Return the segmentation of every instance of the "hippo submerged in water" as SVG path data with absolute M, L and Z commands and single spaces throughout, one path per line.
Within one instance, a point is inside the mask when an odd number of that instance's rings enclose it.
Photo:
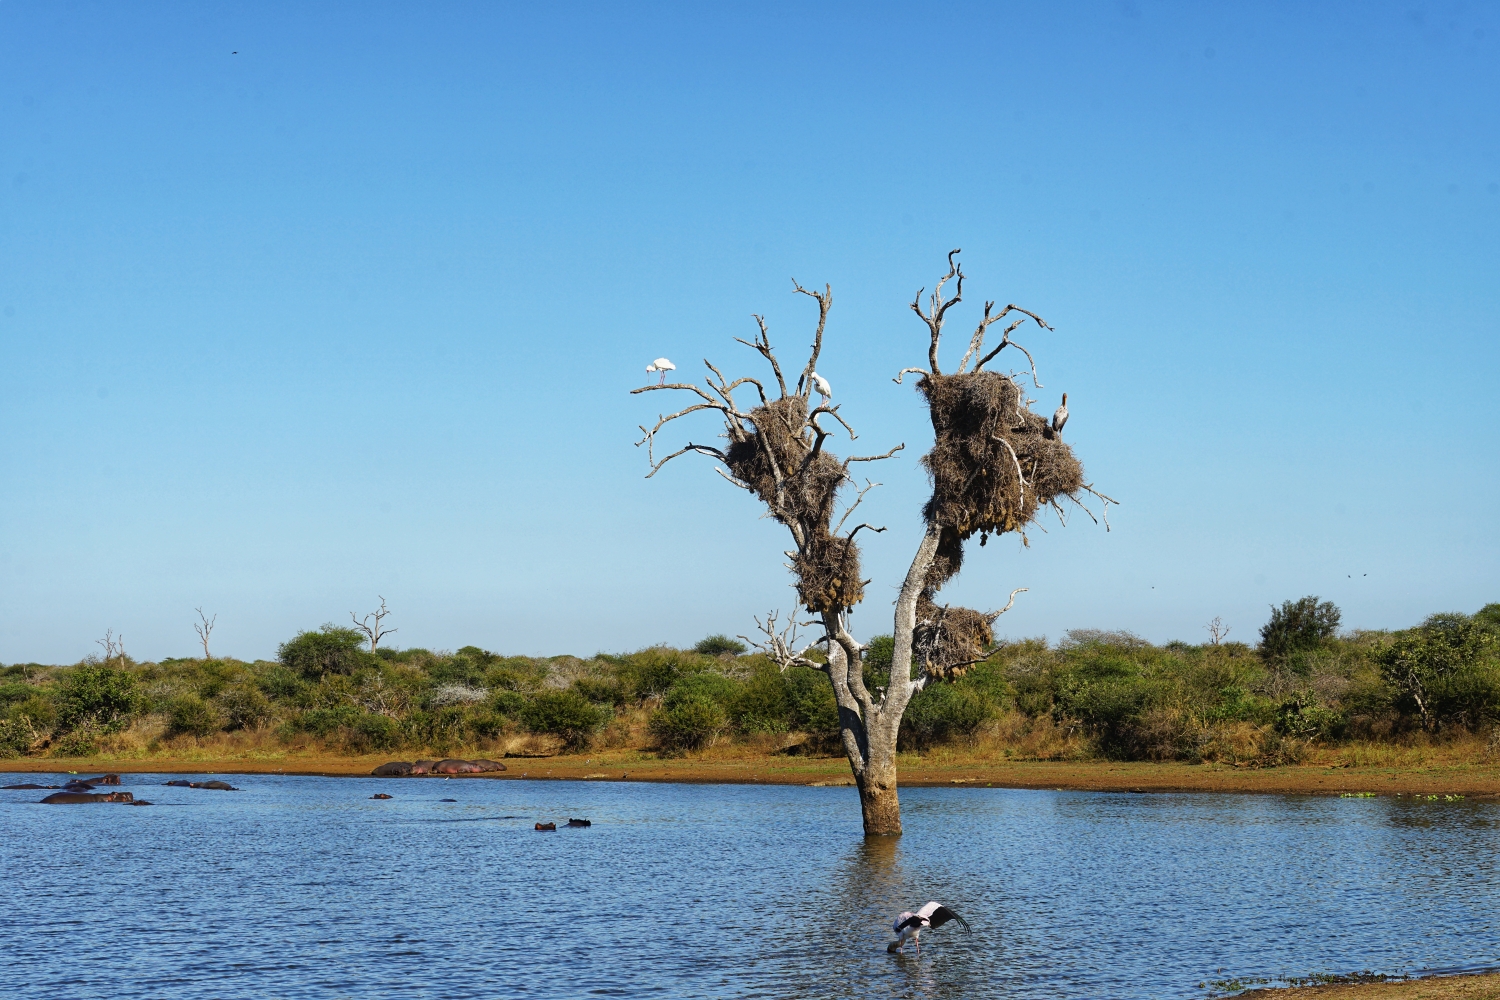
M 184 779 L 178 779 L 165 782 L 167 786 L 186 787 L 198 789 L 239 791 L 240 790 L 225 782 L 218 780 L 212 780 L 205 782 L 191 782 Z
M 136 804 L 132 793 L 128 792 L 94 793 L 75 791 L 60 791 L 48 796 L 41 800 L 41 804 L 79 804 L 99 802 L 127 803 Z M 141 804 L 151 804 L 143 802 Z

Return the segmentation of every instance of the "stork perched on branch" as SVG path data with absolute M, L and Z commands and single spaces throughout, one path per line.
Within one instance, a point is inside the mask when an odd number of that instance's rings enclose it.
M 827 380 L 816 372 L 812 372 L 810 378 L 811 378 L 812 388 L 816 390 L 822 398 L 823 405 L 827 405 L 831 399 L 831 387 Z
M 664 384 L 666 372 L 675 370 L 676 366 L 670 360 L 663 357 L 654 360 L 651 364 L 646 367 L 646 372 L 650 373 L 661 372 L 659 384 Z
M 890 942 L 887 948 L 888 953 L 899 953 L 909 940 L 916 945 L 917 955 L 920 958 L 920 943 L 919 936 L 922 930 L 939 927 L 952 920 L 956 920 L 967 933 L 970 927 L 963 918 L 947 907 L 935 901 L 930 901 L 915 912 L 905 911 L 893 922 L 893 930 L 897 936 L 897 940 Z
M 1061 404 L 1054 412 L 1051 423 L 1051 429 L 1056 434 L 1060 434 L 1068 419 L 1069 414 L 1067 407 L 1067 393 L 1063 392 Z

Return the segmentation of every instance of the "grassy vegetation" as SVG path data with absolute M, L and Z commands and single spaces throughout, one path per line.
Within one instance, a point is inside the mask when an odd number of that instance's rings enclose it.
M 364 649 L 360 633 L 327 625 L 283 643 L 276 660 L 186 659 L 140 662 L 121 656 L 63 667 L 21 663 L 0 669 L 0 756 L 76 756 L 273 747 L 390 754 L 541 754 L 587 748 L 638 748 L 676 756 L 734 743 L 754 752 L 838 754 L 837 715 L 827 678 L 811 668 L 778 669 L 724 636 L 710 636 L 691 651 L 656 646 L 625 655 L 508 657 L 470 646 L 454 651 Z M 1338 609 L 1310 598 L 1275 610 L 1256 649 L 1240 643 L 1152 645 L 1127 633 L 1075 630 L 1053 645 L 1037 639 L 1001 643 L 953 683 L 929 686 L 911 702 L 901 731 L 903 749 L 924 754 L 968 747 L 1019 759 L 1207 761 L 1262 766 L 1297 762 L 1316 748 L 1338 747 L 1360 763 L 1414 762 L 1433 747 L 1461 742 L 1500 759 L 1500 604 L 1471 615 L 1439 614 L 1402 633 L 1337 633 Z M 863 667 L 871 690 L 886 684 L 892 668 L 890 640 L 877 637 Z

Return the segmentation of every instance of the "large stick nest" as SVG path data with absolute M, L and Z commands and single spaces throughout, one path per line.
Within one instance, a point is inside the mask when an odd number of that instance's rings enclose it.
M 778 521 L 798 529 L 803 540 L 793 561 L 799 595 L 808 611 L 815 613 L 850 609 L 863 598 L 858 546 L 850 539 L 832 535 L 829 528 L 838 491 L 848 476 L 839 459 L 824 450 L 809 459 L 814 445 L 805 397 L 795 395 L 768 402 L 750 411 L 750 425 L 738 439 L 732 439 L 727 455 L 729 472 L 748 485 Z
M 918 597 L 916 626 L 913 635 L 913 646 L 917 654 L 925 663 L 926 673 L 936 681 L 951 680 L 961 676 L 977 661 L 983 658 L 994 639 L 992 626 L 1000 612 L 982 612 L 962 607 L 941 607 L 935 604 L 927 592 Z
M 934 448 L 921 460 L 933 482 L 933 493 L 923 512 L 925 518 L 945 528 L 927 585 L 934 590 L 957 573 L 962 561 L 962 542 L 974 534 L 988 535 L 1020 530 L 1033 520 L 1041 506 L 1062 495 L 1073 495 L 1083 484 L 1083 468 L 1068 445 L 1053 432 L 1046 418 L 1030 410 L 1016 381 L 1000 373 L 985 370 L 955 375 L 926 374 L 916 385 L 926 398 L 935 434 Z

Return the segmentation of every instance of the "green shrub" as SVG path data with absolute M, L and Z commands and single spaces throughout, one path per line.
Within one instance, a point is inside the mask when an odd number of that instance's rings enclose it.
M 823 672 L 806 667 L 796 666 L 788 668 L 782 675 L 791 707 L 789 722 L 792 729 L 816 735 L 828 735 L 839 731 L 840 725 L 837 703 L 829 680 Z
M 100 727 L 91 718 L 76 727 L 54 738 L 51 744 L 51 757 L 87 757 L 95 755 L 98 751 L 98 741 L 101 734 Z
M 520 718 L 530 700 L 524 695 L 518 692 L 502 688 L 492 691 L 488 703 L 491 712 L 503 717 Z
M 1273 606 L 1270 618 L 1260 631 L 1262 653 L 1272 659 L 1285 657 L 1297 652 L 1316 648 L 1336 634 L 1342 613 L 1332 602 L 1320 602 L 1316 596 L 1307 596 L 1295 601 L 1286 600 L 1279 609 Z
M 15 758 L 29 753 L 34 742 L 34 736 L 31 729 L 22 719 L 0 719 L 0 758 Z
M 757 671 L 732 699 L 729 710 L 734 723 L 743 733 L 785 733 L 792 728 L 793 707 L 788 686 L 781 673 L 773 668 Z
M 584 677 L 574 681 L 571 687 L 590 702 L 618 707 L 624 705 L 627 699 L 623 687 L 618 680 Z
M 167 710 L 168 721 L 167 736 L 184 734 L 203 738 L 219 730 L 220 723 L 218 717 L 210 705 L 194 694 L 178 695 L 169 702 Z
M 1321 705 L 1311 692 L 1300 692 L 1283 701 L 1276 711 L 1275 732 L 1302 740 L 1336 738 L 1343 735 L 1348 726 L 1345 714 Z
M 678 699 L 669 707 L 665 704 L 652 713 L 649 725 L 650 731 L 664 751 L 676 751 L 698 749 L 712 744 L 728 725 L 728 718 L 723 705 L 704 694 L 695 692 Z
M 218 699 L 218 706 L 224 722 L 224 728 L 229 730 L 258 728 L 269 722 L 273 713 L 272 705 L 259 688 L 241 685 L 225 690 Z
M 387 750 L 395 748 L 401 741 L 401 727 L 397 720 L 385 715 L 370 713 L 365 713 L 355 720 L 351 730 L 350 743 L 353 748 L 360 750 Z
M 694 652 L 707 656 L 738 655 L 746 653 L 749 647 L 742 642 L 723 634 L 714 634 L 706 637 L 694 646 Z
M 372 659 L 363 650 L 364 637 L 356 630 L 330 624 L 326 624 L 317 632 L 303 632 L 278 647 L 278 659 L 282 665 L 304 677 L 315 680 L 330 674 L 350 674 Z
M 948 683 L 940 683 L 925 687 L 911 699 L 904 714 L 899 735 L 901 743 L 921 751 L 940 744 L 972 739 L 983 725 L 995 716 L 993 705 L 975 690 Z
M 34 685 L 18 682 L 0 683 L 0 705 L 6 705 L 17 702 L 23 701 L 32 696 L 38 690 Z
M 283 700 L 297 704 L 303 704 L 306 697 L 307 685 L 296 673 L 284 666 L 278 664 L 267 669 L 257 678 L 257 684 L 261 691 L 272 698 Z
M 326 738 L 345 728 L 352 728 L 364 714 L 361 709 L 353 705 L 346 704 L 333 707 L 312 709 L 301 714 L 295 721 L 297 728 L 321 738 Z
M 610 710 L 593 704 L 575 690 L 538 692 L 521 711 L 522 722 L 533 732 L 561 736 L 569 748 L 577 749 L 587 745 L 592 738 L 612 717 Z
M 1419 626 L 1398 634 L 1376 652 L 1375 659 L 1385 680 L 1397 691 L 1396 708 L 1407 715 L 1416 714 L 1425 729 L 1437 730 L 1445 723 L 1472 727 L 1500 715 L 1500 676 L 1493 658 L 1497 648 L 1496 636 L 1485 621 L 1454 612 L 1432 615 Z
M 57 724 L 60 729 L 67 730 L 81 725 L 92 719 L 103 732 L 116 732 L 127 725 L 138 704 L 135 679 L 127 670 L 108 665 L 85 663 L 74 668 L 65 675 L 59 687 Z
M 632 699 L 637 700 L 663 695 L 680 677 L 703 670 L 704 663 L 694 655 L 663 647 L 652 647 L 624 657 L 617 667 L 617 675 Z

